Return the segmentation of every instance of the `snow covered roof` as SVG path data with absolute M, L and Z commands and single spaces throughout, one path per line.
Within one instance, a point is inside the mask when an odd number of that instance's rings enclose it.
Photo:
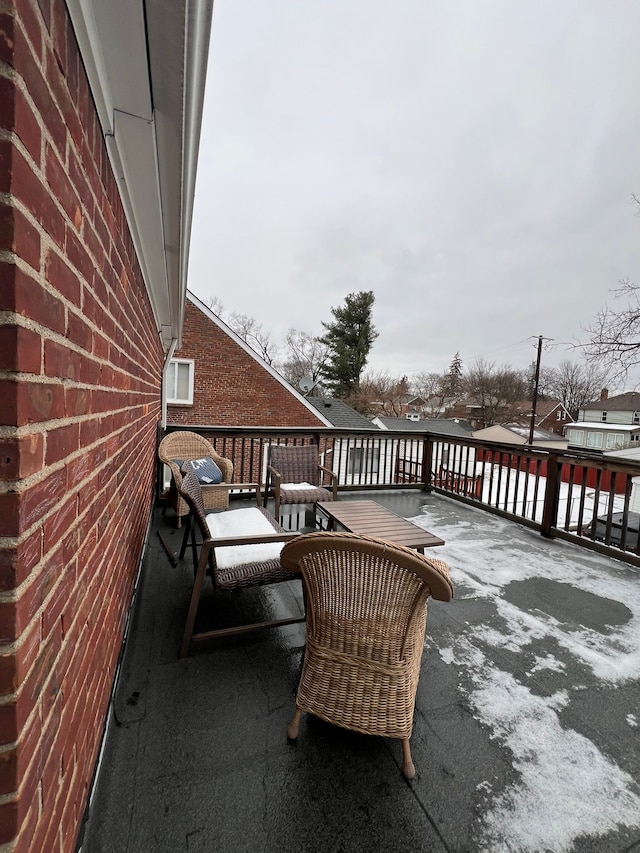
M 599 430 L 607 432 L 627 432 L 640 431 L 640 425 L 636 424 L 615 424 L 600 422 L 577 421 L 566 425 L 566 429 L 576 429 Z

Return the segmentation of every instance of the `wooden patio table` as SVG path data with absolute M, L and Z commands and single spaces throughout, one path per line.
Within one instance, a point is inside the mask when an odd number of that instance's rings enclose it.
M 378 538 L 411 548 L 423 554 L 425 548 L 444 545 L 444 540 L 425 530 L 372 500 L 356 500 L 340 502 L 317 502 L 316 509 L 328 519 L 330 529 L 335 529 L 336 523 L 349 532 Z

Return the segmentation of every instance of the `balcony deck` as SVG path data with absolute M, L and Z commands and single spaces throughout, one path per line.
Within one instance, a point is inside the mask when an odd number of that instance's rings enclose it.
M 400 773 L 400 743 L 347 733 L 305 715 L 297 745 L 288 745 L 285 730 L 292 711 L 304 640 L 303 624 L 214 643 L 183 660 L 176 658 L 193 577 L 189 560 L 173 568 L 154 529 L 151 533 L 102 759 L 84 833 L 82 853 L 166 853 L 350 851 L 549 851 L 640 851 L 640 749 L 640 575 L 636 568 L 563 541 L 543 539 L 536 531 L 433 494 L 414 491 L 366 493 L 402 516 L 416 519 L 447 542 L 433 554 L 449 563 L 457 597 L 450 604 L 431 601 L 411 745 L 418 776 L 408 784 Z M 297 603 L 296 585 L 230 594 L 228 606 L 272 610 Z M 181 533 L 158 513 L 154 521 L 177 552 Z

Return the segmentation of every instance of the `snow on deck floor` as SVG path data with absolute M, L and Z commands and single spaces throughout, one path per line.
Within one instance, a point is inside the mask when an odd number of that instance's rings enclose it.
M 510 544 L 514 523 L 483 514 L 481 544 L 479 548 L 477 517 L 452 523 L 425 506 L 423 514 L 410 520 L 426 529 L 437 530 L 447 543 L 437 554 L 449 564 L 458 598 L 491 599 L 500 617 L 490 624 L 468 624 L 468 632 L 438 639 L 440 658 L 463 674 L 459 689 L 464 691 L 476 718 L 491 730 L 491 737 L 510 750 L 518 782 L 495 794 L 490 779 L 482 784 L 486 802 L 479 851 L 555 852 L 570 851 L 581 836 L 602 837 L 621 828 L 640 829 L 640 788 L 636 780 L 590 739 L 570 726 L 572 702 L 598 683 L 609 687 L 627 685 L 640 679 L 640 573 L 626 565 L 586 552 L 576 560 L 576 546 L 532 536 L 524 549 L 522 537 Z M 572 618 L 560 608 L 554 610 L 554 593 L 560 601 L 567 586 L 583 600 L 586 609 Z M 544 696 L 534 681 L 546 671 L 565 674 L 564 687 Z M 515 675 L 499 665 L 504 654 L 521 655 L 523 663 L 535 661 Z M 550 596 L 551 608 L 543 596 L 538 608 L 522 595 L 535 583 Z M 624 717 L 624 724 L 636 729 L 639 717 L 638 692 L 634 692 L 635 704 Z M 558 652 L 535 653 L 544 644 Z

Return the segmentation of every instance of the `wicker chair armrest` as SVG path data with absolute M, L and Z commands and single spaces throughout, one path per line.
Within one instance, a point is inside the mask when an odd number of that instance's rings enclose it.
M 208 550 L 214 550 L 219 547 L 259 544 L 281 542 L 287 542 L 299 536 L 299 532 L 295 531 L 293 532 L 275 532 L 272 534 L 254 535 L 250 535 L 243 537 L 219 537 L 204 540 L 203 545 Z
M 324 466 L 319 466 L 319 470 L 325 474 L 331 479 L 328 485 L 330 485 L 333 495 L 333 499 L 337 501 L 337 496 L 338 478 L 334 471 Z
M 162 461 L 169 467 L 175 483 L 179 487 L 182 482 L 182 475 L 179 466 L 172 460 L 166 459 Z
M 280 484 L 282 478 L 282 474 L 277 470 L 270 465 L 268 465 L 267 468 L 268 473 L 271 475 L 275 483 L 278 485 Z
M 217 452 L 213 451 L 212 457 L 214 461 L 220 469 L 222 474 L 222 480 L 225 484 L 231 482 L 233 475 L 233 464 L 231 460 L 221 456 Z

